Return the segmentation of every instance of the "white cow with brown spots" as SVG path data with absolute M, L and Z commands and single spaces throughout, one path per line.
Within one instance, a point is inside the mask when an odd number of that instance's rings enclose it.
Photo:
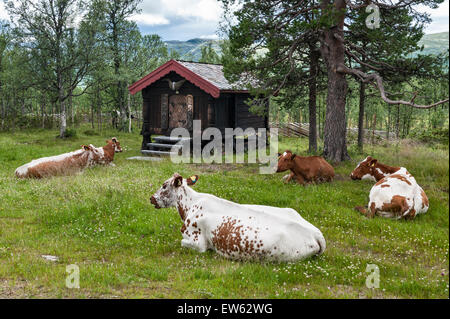
M 241 205 L 209 194 L 197 192 L 190 187 L 197 181 L 198 175 L 184 180 L 179 174 L 175 174 L 170 179 L 166 180 L 162 186 L 151 198 L 151 203 L 157 208 L 177 207 L 180 216 L 184 223 L 181 230 L 183 238 L 181 242 L 182 246 L 194 249 L 200 252 L 210 249 L 227 258 L 236 259 L 249 259 L 283 261 L 297 261 L 315 255 L 323 253 L 326 247 L 326 242 L 320 230 L 305 220 L 294 209 L 255 205 Z
M 366 179 L 375 181 L 376 183 L 370 191 L 368 208 L 358 207 L 354 208 L 368 217 L 373 217 L 377 215 L 384 217 L 400 219 L 402 218 L 409 219 L 413 219 L 417 214 L 426 213 L 429 207 L 429 201 L 424 191 L 417 183 L 414 177 L 403 167 L 393 167 L 379 163 L 377 160 L 369 156 L 361 162 L 350 175 L 352 179 Z

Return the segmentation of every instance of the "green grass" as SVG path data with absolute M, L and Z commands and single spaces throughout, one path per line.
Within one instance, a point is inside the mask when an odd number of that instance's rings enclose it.
M 0 133 L 0 297 L 57 298 L 73 297 L 186 298 L 448 298 L 449 289 L 449 159 L 448 146 L 434 149 L 410 143 L 366 147 L 366 154 L 357 154 L 353 145 L 349 147 L 353 161 L 336 166 L 337 178 L 333 183 L 304 187 L 294 184 L 284 185 L 281 180 L 283 174 L 259 175 L 257 165 L 173 164 L 169 161 L 159 162 L 127 161 L 126 157 L 138 155 L 141 142 L 140 135 L 104 131 L 100 134 L 88 136 L 79 128 L 77 136 L 64 140 L 56 139 L 57 131 L 36 130 L 14 133 Z M 186 176 L 200 174 L 196 189 L 238 202 L 294 208 L 306 219 L 321 229 L 327 241 L 325 254 L 301 262 L 284 264 L 228 261 L 212 252 L 202 254 L 181 247 L 181 221 L 175 209 L 154 209 L 148 199 L 174 171 Z M 430 198 L 430 211 L 412 221 L 397 221 L 378 218 L 369 220 L 353 210 L 354 206 L 367 204 L 371 182 L 351 181 L 348 176 L 358 161 L 370 154 L 385 163 L 405 166 L 415 177 Z M 15 168 L 35 158 L 58 154 L 77 149 L 83 144 L 101 145 L 113 135 L 118 137 L 126 151 L 115 156 L 116 167 L 94 167 L 79 175 L 36 180 L 17 180 L 14 176 Z M 80 289 L 65 288 L 66 268 L 70 263 L 80 266 Z M 380 270 L 380 289 L 370 289 L 365 286 L 367 264 L 377 264 Z M 289 148 L 299 154 L 305 154 L 308 140 L 284 138 L 280 142 L 280 151 Z M 42 259 L 41 254 L 57 255 L 60 261 L 53 262 Z

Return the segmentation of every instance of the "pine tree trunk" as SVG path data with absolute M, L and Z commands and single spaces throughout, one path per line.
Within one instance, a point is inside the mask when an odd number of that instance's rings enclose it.
M 90 114 L 91 112 L 90 120 L 91 124 L 91 128 L 93 129 L 95 128 L 94 123 L 94 107 L 93 103 L 91 103 Z
M 359 105 L 358 126 L 358 148 L 360 152 L 363 152 L 364 136 L 364 121 L 365 101 L 365 83 L 361 82 L 360 81 L 359 100 Z
M 397 109 L 396 126 L 396 138 L 398 141 L 399 137 L 400 123 L 400 109 L 399 105 L 397 105 Z
M 128 93 L 128 99 L 127 103 L 128 113 L 128 132 L 131 133 L 132 126 L 131 113 L 131 95 L 129 91 Z
M 388 141 L 390 138 L 391 119 L 391 105 L 388 105 L 388 114 L 387 129 L 386 127 L 387 131 L 386 138 Z
M 324 157 L 329 160 L 335 162 L 341 162 L 349 159 L 346 143 L 346 126 L 345 107 L 347 87 L 347 81 L 343 75 L 330 70 L 328 73 L 328 91 L 326 113 L 324 131 Z
M 321 36 L 321 52 L 323 60 L 326 61 L 328 77 L 328 88 L 326 112 L 324 130 L 324 150 L 323 154 L 326 159 L 336 163 L 350 159 L 347 151 L 346 138 L 346 116 L 345 112 L 346 98 L 348 86 L 344 73 L 339 72 L 340 68 L 345 65 L 345 49 L 344 44 L 340 39 L 344 39 L 344 25 L 346 6 L 346 0 L 334 0 L 334 6 L 330 9 L 328 0 L 322 0 L 321 7 L 324 15 L 330 14 L 335 20 L 335 25 L 329 28 L 324 30 Z
M 317 128 L 316 107 L 317 85 L 317 78 L 319 58 L 320 53 L 316 49 L 314 45 L 310 45 L 310 70 L 309 91 L 309 152 L 313 153 L 317 152 Z

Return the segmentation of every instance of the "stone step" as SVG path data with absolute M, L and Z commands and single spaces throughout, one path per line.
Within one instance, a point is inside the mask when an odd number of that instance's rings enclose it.
M 177 152 L 162 151 L 150 150 L 141 150 L 141 153 L 145 155 L 150 155 L 165 156 L 176 155 L 179 153 Z
M 156 136 L 151 138 L 154 140 L 155 140 L 156 143 L 166 144 L 170 143 L 175 144 L 181 141 L 189 141 L 192 139 L 190 138 L 173 137 L 167 136 Z
M 148 143 L 147 146 L 148 147 L 152 149 L 157 148 L 167 148 L 169 149 L 174 148 L 179 149 L 183 147 L 182 145 L 171 144 L 153 143 Z

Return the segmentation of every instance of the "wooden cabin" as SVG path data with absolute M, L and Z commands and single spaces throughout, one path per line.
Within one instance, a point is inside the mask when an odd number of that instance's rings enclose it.
M 222 65 L 171 60 L 130 86 L 129 91 L 132 95 L 142 90 L 143 104 L 143 125 L 141 133 L 143 137 L 142 150 L 148 150 L 148 144 L 152 142 L 152 135 L 158 135 L 160 140 L 163 140 L 161 136 L 170 136 L 172 129 L 179 127 L 184 127 L 192 133 L 193 125 L 193 120 L 201 120 L 202 130 L 212 126 L 221 130 L 223 135 L 225 128 L 255 128 L 268 128 L 268 120 L 267 116 L 262 117 L 250 112 L 249 107 L 245 102 L 250 96 L 248 90 L 242 87 L 230 84 L 224 76 Z

